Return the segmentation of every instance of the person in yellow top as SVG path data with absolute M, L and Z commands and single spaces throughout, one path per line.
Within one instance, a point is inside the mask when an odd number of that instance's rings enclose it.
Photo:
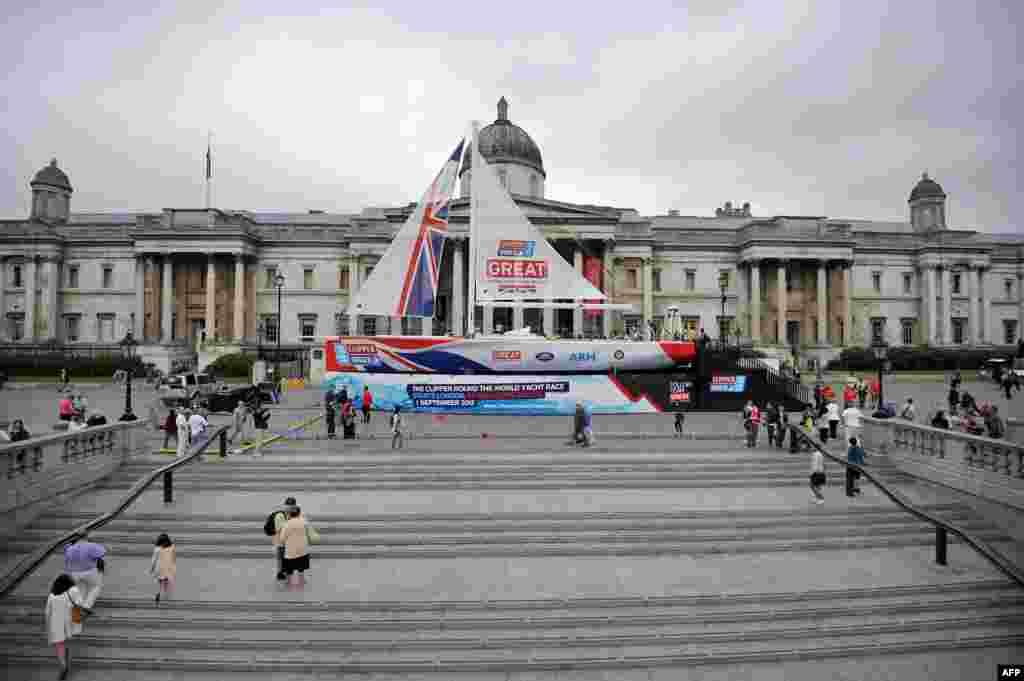
M 288 513 L 289 517 L 286 524 L 279 531 L 277 537 L 278 544 L 284 546 L 284 558 L 282 568 L 286 579 L 290 581 L 292 573 L 297 571 L 300 576 L 300 585 L 304 579 L 302 575 L 310 566 L 306 522 L 298 506 L 293 506 Z
M 157 538 L 150 565 L 150 574 L 156 578 L 158 583 L 158 590 L 155 597 L 155 602 L 159 604 L 162 594 L 168 597 L 173 590 L 176 573 L 176 548 L 167 533 L 163 533 Z

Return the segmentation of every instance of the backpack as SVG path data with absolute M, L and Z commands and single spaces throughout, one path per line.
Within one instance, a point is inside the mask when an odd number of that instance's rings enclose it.
M 265 521 L 264 532 L 267 536 L 274 536 L 277 534 L 276 529 L 275 517 L 280 511 L 275 510 L 270 513 Z

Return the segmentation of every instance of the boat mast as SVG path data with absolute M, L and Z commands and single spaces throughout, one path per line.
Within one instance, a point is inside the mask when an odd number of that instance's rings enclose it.
M 478 163 L 472 163 L 469 197 L 470 201 L 468 288 L 467 325 L 465 338 L 474 336 L 475 328 L 477 248 L 478 242 L 476 237 L 477 209 L 477 195 L 473 190 L 472 171 L 478 173 L 482 171 Z M 470 135 L 473 156 L 478 154 L 479 121 L 472 121 Z

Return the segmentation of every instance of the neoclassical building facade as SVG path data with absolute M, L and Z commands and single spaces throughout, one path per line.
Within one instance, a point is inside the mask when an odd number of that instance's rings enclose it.
M 803 358 L 825 360 L 847 347 L 868 345 L 876 338 L 897 345 L 974 346 L 1015 344 L 1024 324 L 1024 235 L 998 235 L 949 228 L 946 218 L 946 193 L 926 174 L 910 189 L 904 221 L 888 222 L 808 216 L 756 217 L 747 203 L 735 208 L 728 202 L 708 216 L 642 215 L 632 209 L 564 203 L 545 197 L 547 176 L 539 147 L 523 129 L 512 123 L 503 97 L 496 121 L 480 130 L 480 150 L 529 219 L 541 229 L 559 252 L 618 303 L 632 303 L 634 312 L 587 313 L 576 310 L 484 308 L 475 317 L 482 333 L 528 325 L 551 336 L 611 336 L 653 325 L 745 337 L 764 349 L 800 347 Z M 31 178 L 31 215 L 0 221 L 0 344 L 115 344 L 131 330 L 144 357 L 166 368 L 172 359 L 190 355 L 199 343 L 227 348 L 277 342 L 291 347 L 316 344 L 328 334 L 465 334 L 468 262 L 467 233 L 473 168 L 466 163 L 460 172 L 460 191 L 450 210 L 450 233 L 442 265 L 438 316 L 433 320 L 346 316 L 349 294 L 361 285 L 414 205 L 364 209 L 359 214 L 271 213 L 215 209 L 170 209 L 145 213 L 76 213 L 71 210 L 73 186 L 55 159 Z M 275 287 L 276 274 L 283 275 L 283 287 Z

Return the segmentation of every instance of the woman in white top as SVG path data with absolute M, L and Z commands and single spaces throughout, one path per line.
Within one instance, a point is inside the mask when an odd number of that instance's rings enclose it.
M 812 499 L 816 504 L 820 504 L 824 503 L 824 498 L 819 489 L 824 485 L 826 480 L 825 476 L 823 455 L 814 447 L 811 452 L 811 465 L 810 486 L 813 494 Z
M 189 410 L 183 408 L 178 414 L 176 419 L 177 435 L 177 449 L 176 456 L 179 458 L 184 456 L 189 452 L 190 436 L 190 429 L 188 421 Z
M 82 632 L 81 617 L 77 623 L 73 621 L 72 612 L 76 605 L 80 605 L 83 601 L 83 596 L 71 577 L 65 574 L 61 574 L 56 579 L 51 588 L 51 592 L 47 600 L 45 614 L 45 621 L 49 643 L 54 645 L 57 656 L 61 666 L 60 679 L 67 678 L 69 666 L 69 657 L 65 641 Z

